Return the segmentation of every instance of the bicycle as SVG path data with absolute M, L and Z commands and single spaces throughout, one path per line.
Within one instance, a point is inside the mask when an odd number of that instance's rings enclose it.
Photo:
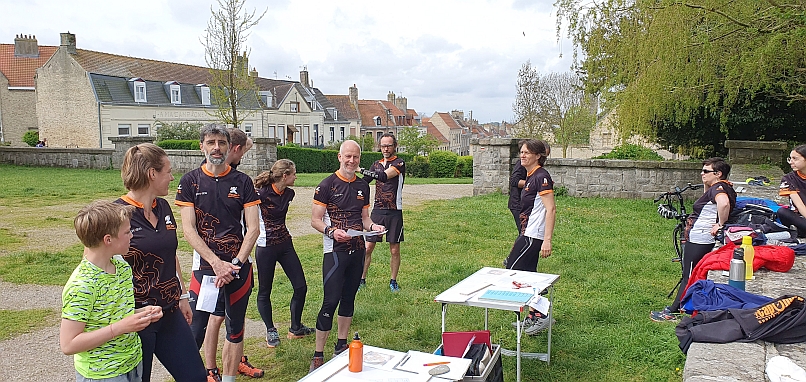
M 681 285 L 682 277 L 682 267 L 683 249 L 686 242 L 686 238 L 685 231 L 688 218 L 690 214 L 687 211 L 682 194 L 686 191 L 691 190 L 698 190 L 704 187 L 702 184 L 693 185 L 689 182 L 686 187 L 682 189 L 676 186 L 673 191 L 667 192 L 662 194 L 652 202 L 658 204 L 657 212 L 664 218 L 677 220 L 678 222 L 672 233 L 672 237 L 676 256 L 671 259 L 672 262 L 679 262 L 681 265 L 681 278 L 668 294 L 667 298 L 671 297 Z

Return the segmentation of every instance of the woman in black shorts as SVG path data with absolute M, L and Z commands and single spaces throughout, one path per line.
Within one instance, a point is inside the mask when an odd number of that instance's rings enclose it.
M 806 237 L 806 203 L 806 145 L 799 145 L 792 150 L 787 160 L 793 171 L 785 175 L 782 179 L 779 191 L 780 196 L 788 197 L 790 201 L 790 208 L 782 207 L 777 212 L 777 216 L 784 225 L 789 226 L 796 226 L 798 233 L 798 237 Z
M 286 218 L 289 206 L 295 195 L 294 190 L 289 187 L 294 185 L 296 178 L 295 163 L 286 159 L 280 159 L 274 163 L 270 171 L 259 174 L 255 179 L 255 188 L 260 200 L 261 219 L 260 224 L 261 234 L 257 241 L 256 258 L 259 288 L 257 298 L 258 310 L 267 328 L 266 345 L 272 349 L 280 344 L 279 335 L 272 318 L 271 294 L 276 263 L 280 263 L 293 287 L 293 295 L 290 303 L 291 323 L 287 336 L 290 339 L 301 338 L 316 331 L 302 324 L 301 317 L 307 293 L 307 285 L 301 263 L 293 245 L 292 238 L 286 226 Z

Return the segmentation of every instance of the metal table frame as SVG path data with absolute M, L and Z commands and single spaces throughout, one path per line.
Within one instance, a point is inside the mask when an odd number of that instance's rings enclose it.
M 479 300 L 475 298 L 488 289 L 500 289 L 502 286 L 488 285 L 477 290 L 464 302 L 451 301 L 439 298 L 463 283 L 474 285 L 473 279 L 481 277 L 490 271 L 498 268 L 485 267 L 453 286 L 435 298 L 436 302 L 442 303 L 441 331 L 446 332 L 446 324 L 447 306 L 451 304 L 485 308 L 483 329 L 488 330 L 488 315 L 489 309 L 495 309 L 515 312 L 517 319 L 516 351 L 502 349 L 502 355 L 516 356 L 516 381 L 521 382 L 521 358 L 537 359 L 550 364 L 551 342 L 552 336 L 554 297 L 554 284 L 560 275 L 536 273 L 523 271 L 507 270 L 505 272 L 517 277 L 527 278 L 536 276 L 545 277 L 549 280 L 547 285 L 539 290 L 533 290 L 537 293 L 548 291 L 550 305 L 548 315 L 549 324 L 547 334 L 547 353 L 525 353 L 521 351 L 522 325 L 521 314 L 528 305 L 522 305 L 518 303 L 511 303 Z

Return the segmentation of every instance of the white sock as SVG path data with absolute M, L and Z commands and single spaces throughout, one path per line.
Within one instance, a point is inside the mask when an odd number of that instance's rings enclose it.
M 222 376 L 222 382 L 236 382 L 236 377 L 234 376 L 228 376 L 224 375 L 226 376 Z

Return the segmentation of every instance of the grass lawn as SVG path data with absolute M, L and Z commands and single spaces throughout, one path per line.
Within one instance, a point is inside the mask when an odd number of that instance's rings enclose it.
M 559 197 L 553 256 L 540 260 L 539 271 L 561 275 L 556 285 L 555 310 L 551 365 L 529 359 L 522 362 L 523 381 L 680 381 L 685 357 L 677 347 L 674 325 L 650 322 L 648 312 L 669 304 L 666 294 L 679 278 L 680 266 L 669 261 L 673 251 L 670 237 L 675 222 L 659 218 L 651 201 L 639 200 Z M 400 350 L 433 351 L 440 343 L 440 304 L 434 302 L 433 297 L 484 266 L 500 267 L 516 236 L 514 223 L 506 205 L 506 196 L 497 194 L 428 203 L 405 210 L 406 238 L 401 250 L 403 259 L 399 279 L 402 290 L 398 295 L 388 292 L 389 253 L 387 244 L 377 245 L 366 288 L 358 293 L 352 331 L 359 331 L 365 344 Z M 123 190 L 109 190 L 121 182 L 117 171 L 109 171 L 34 169 L 0 165 L 6 181 L 0 188 L 0 206 L 49 198 L 88 201 L 94 198 L 119 196 Z M 252 364 L 265 369 L 272 381 L 295 381 L 307 373 L 315 339 L 286 340 L 281 334 L 282 343 L 277 349 L 267 349 L 261 338 L 247 338 L 245 348 Z M 0 258 L 0 270 L 28 264 L 28 275 L 47 275 L 48 280 L 66 280 L 81 255 L 71 248 L 55 254 L 35 254 L 14 252 Z M 321 302 L 322 286 L 321 276 L 322 246 L 321 234 L 293 238 L 308 279 L 308 298 L 302 321 L 312 327 Z M 272 295 L 274 319 L 281 333 L 288 329 L 291 288 L 286 276 L 278 270 Z M 494 341 L 509 349 L 515 348 L 514 314 L 490 310 L 490 327 Z M 469 330 L 483 328 L 483 309 L 452 306 L 448 310 L 447 330 Z M 524 351 L 545 352 L 545 334 L 535 338 L 526 336 L 523 341 Z M 515 381 L 515 359 L 504 356 L 505 380 Z M 259 321 L 254 292 L 247 316 Z M 326 347 L 326 360 L 336 336 L 333 332 Z M 23 282 L 10 279 L 13 270 L 0 275 L 4 281 Z M 47 192 L 37 190 L 40 183 L 49 183 Z M 8 245 L 9 239 L 0 240 L 0 252 Z M 311 179 L 298 181 L 298 186 L 321 179 Z M 90 178 L 105 178 L 82 186 Z M 41 196 L 27 198 L 26 192 Z M 48 182 L 31 181 L 47 177 Z M 40 257 L 46 261 L 28 261 Z M 23 176 L 14 175 L 19 168 Z
M 8 339 L 18 335 L 31 332 L 47 326 L 54 325 L 59 322 L 59 312 L 51 309 L 34 309 L 30 310 L 0 310 L 0 322 L 4 322 L 0 327 L 0 341 Z M 58 337 L 54 339 L 58 342 Z

